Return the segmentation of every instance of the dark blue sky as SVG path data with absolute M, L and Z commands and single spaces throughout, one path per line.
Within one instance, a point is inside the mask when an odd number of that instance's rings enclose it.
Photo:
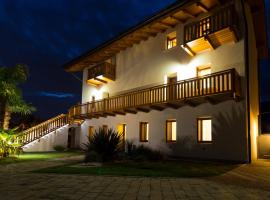
M 72 59 L 84 52 L 111 38 L 121 32 L 155 13 L 177 0 L 78 0 L 48 0 L 44 1 L 38 0 L 1 0 L 0 5 L 0 65 L 8 66 L 12 66 L 19 62 L 28 65 L 30 69 L 30 76 L 28 81 L 23 86 L 25 99 L 33 104 L 37 109 L 36 115 L 46 118 L 54 116 L 61 113 L 66 113 L 69 107 L 80 101 L 81 95 L 81 83 L 70 74 L 63 70 L 62 65 Z M 270 60 L 264 61 L 261 68 L 262 74 L 262 100 L 270 100 L 270 89 L 266 82 L 270 80 Z M 267 13 L 270 13 L 270 3 L 266 1 Z M 267 19 L 270 21 L 270 14 Z

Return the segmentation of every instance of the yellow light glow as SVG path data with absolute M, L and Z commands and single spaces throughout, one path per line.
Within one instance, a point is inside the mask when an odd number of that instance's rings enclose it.
M 175 141 L 177 136 L 177 133 L 176 122 L 172 122 L 172 141 Z
M 254 120 L 253 118 L 252 122 L 252 126 L 251 141 L 251 149 L 252 157 L 253 159 L 257 159 L 257 145 L 258 129 L 258 125 L 257 120 Z
M 211 119 L 207 120 L 202 120 L 202 141 L 212 141 L 212 124 Z

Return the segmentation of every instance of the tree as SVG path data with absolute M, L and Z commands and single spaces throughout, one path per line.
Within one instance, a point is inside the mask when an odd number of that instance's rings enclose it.
M 22 92 L 18 86 L 19 84 L 24 82 L 27 80 L 28 74 L 28 70 L 26 66 L 22 65 L 17 65 L 13 67 L 0 67 L 0 128 L 7 130 L 9 129 L 9 122 L 11 117 L 11 113 L 20 113 L 25 115 L 29 114 L 34 111 L 35 111 L 35 108 L 29 104 L 26 103 L 23 99 L 23 97 Z

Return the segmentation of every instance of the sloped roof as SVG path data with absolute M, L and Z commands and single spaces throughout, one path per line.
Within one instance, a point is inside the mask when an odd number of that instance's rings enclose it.
M 136 25 L 112 39 L 87 52 L 65 64 L 64 69 L 69 72 L 74 72 L 83 70 L 86 67 L 97 64 L 115 55 L 121 51 L 149 38 L 157 35 L 158 33 L 163 32 L 179 23 L 185 23 L 188 19 L 193 18 L 203 12 L 207 12 L 217 5 L 226 2 L 226 0 L 178 0 L 177 2 L 160 11 L 143 22 Z M 257 40 L 257 47 L 259 51 L 259 56 L 263 58 L 268 56 L 267 31 L 265 13 L 264 4 L 263 0 L 247 0 L 253 10 L 254 8 L 253 17 L 254 22 Z

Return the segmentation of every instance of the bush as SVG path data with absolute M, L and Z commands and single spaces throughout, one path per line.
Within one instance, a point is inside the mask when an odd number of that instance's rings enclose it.
M 0 130 L 0 157 L 9 157 L 9 155 L 19 154 L 21 150 L 21 144 L 18 137 L 19 135 L 16 130 L 17 130 L 16 127 L 15 129 L 5 130 Z
M 164 156 L 160 151 L 154 150 L 150 148 L 143 145 L 139 145 L 137 146 L 131 141 L 127 141 L 126 143 L 127 151 L 127 155 L 129 159 L 139 161 L 146 161 L 144 160 L 156 161 L 163 160 L 164 158 Z
M 85 162 L 94 161 L 97 159 L 101 161 L 110 161 L 116 158 L 118 153 L 121 151 L 121 141 L 121 134 L 117 132 L 112 129 L 108 129 L 108 131 L 106 131 L 102 128 L 100 127 L 92 136 L 88 138 L 88 143 L 84 144 L 86 148 L 85 151 Z M 93 153 L 95 151 L 96 155 Z
M 60 145 L 56 145 L 53 147 L 55 151 L 61 152 L 65 150 L 65 147 Z

